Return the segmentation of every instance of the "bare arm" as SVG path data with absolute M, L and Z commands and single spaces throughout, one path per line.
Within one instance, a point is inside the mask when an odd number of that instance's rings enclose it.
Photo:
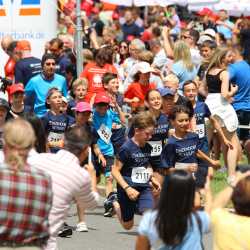
M 163 27 L 162 35 L 163 37 L 163 46 L 166 54 L 168 58 L 174 59 L 173 58 L 173 51 L 169 34 L 169 28 L 165 27 Z
M 119 160 L 115 161 L 117 162 L 112 168 L 112 175 L 120 186 L 124 189 L 128 186 L 129 186 L 127 182 L 125 181 L 120 172 L 122 168 L 123 164 Z
M 197 154 L 197 157 L 203 160 L 208 162 L 210 165 L 215 166 L 215 167 L 220 166 L 219 162 L 212 159 L 208 157 L 205 153 L 200 150 L 198 150 L 196 156 Z
M 221 87 L 221 94 L 226 100 L 231 101 L 232 96 L 236 93 L 238 89 L 237 87 L 233 87 L 232 85 L 231 90 L 230 92 L 229 89 L 229 73 L 227 71 L 223 71 L 222 73 L 221 71 L 220 78 L 222 82 Z
M 148 239 L 147 237 L 142 235 L 138 235 L 136 241 L 136 245 L 135 250 L 150 250 L 151 248 L 150 249 L 150 244 Z

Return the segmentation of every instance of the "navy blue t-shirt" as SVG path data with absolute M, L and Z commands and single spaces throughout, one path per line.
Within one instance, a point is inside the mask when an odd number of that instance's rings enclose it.
M 75 121 L 72 117 L 65 114 L 54 115 L 52 112 L 48 111 L 41 119 L 48 138 L 48 141 L 49 147 L 52 153 L 56 153 L 59 150 L 63 148 L 64 144 L 64 133 Z
M 66 67 L 71 64 L 72 64 L 70 60 L 67 56 L 67 55 L 64 54 L 62 55 L 58 58 L 56 60 L 56 73 L 61 75 L 64 76 L 65 76 L 66 71 Z
M 208 153 L 208 143 L 206 131 L 205 122 L 205 118 L 210 118 L 211 114 L 211 113 L 206 103 L 202 102 L 197 102 L 195 107 L 194 110 L 194 114 L 196 121 L 196 133 L 198 134 L 200 142 L 200 148 L 204 153 Z
M 28 58 L 24 58 L 18 61 L 15 66 L 15 72 L 14 70 L 15 76 L 15 83 L 21 83 L 25 86 L 31 78 L 38 74 L 42 71 L 41 64 L 41 60 L 35 57 L 26 57 Z
M 149 177 L 150 177 L 147 172 L 147 169 L 151 169 L 151 163 L 150 158 L 152 147 L 147 142 L 144 147 L 140 147 L 136 144 L 134 142 L 132 139 L 128 139 L 121 147 L 119 151 L 118 158 L 123 164 L 121 171 L 121 174 L 127 183 L 133 187 L 148 187 L 149 185 Z
M 182 163 L 197 163 L 197 158 L 196 154 L 199 148 L 199 138 L 197 134 L 190 132 L 186 134 L 185 138 L 180 139 L 175 137 L 176 136 L 170 136 L 167 143 L 164 147 L 161 156 L 161 163 L 162 167 L 166 168 L 175 167 L 177 162 L 177 164 Z
M 159 117 L 156 120 L 156 127 L 155 127 L 153 132 L 152 137 L 148 143 L 152 146 L 151 157 L 151 161 L 153 169 L 160 168 L 161 168 L 161 156 L 162 149 L 166 143 L 167 142 L 169 127 L 169 120 L 167 115 L 162 113 L 161 113 Z M 128 134 L 129 138 L 133 137 L 134 133 L 134 129 L 132 125 L 131 127 Z

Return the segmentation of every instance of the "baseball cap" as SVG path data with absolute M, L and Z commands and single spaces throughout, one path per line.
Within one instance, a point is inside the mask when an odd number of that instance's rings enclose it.
M 136 64 L 134 70 L 134 74 L 138 73 L 139 72 L 144 73 L 155 72 L 155 70 L 151 67 L 149 63 L 145 62 L 140 62 Z
M 24 92 L 24 88 L 23 84 L 19 83 L 17 84 L 15 84 L 11 85 L 9 91 L 10 95 L 12 95 L 17 92 L 22 92 L 23 93 Z
M 161 96 L 164 97 L 168 95 L 173 96 L 174 96 L 174 92 L 169 88 L 165 87 L 157 89 L 159 90 Z
M 29 51 L 31 50 L 31 46 L 29 41 L 27 40 L 21 40 L 17 42 L 16 50 L 21 51 L 27 50 Z
M 110 102 L 110 98 L 108 97 L 106 93 L 98 93 L 95 98 L 95 102 L 93 103 L 97 104 L 100 103 L 104 103 L 109 104 Z
M 210 41 L 214 41 L 216 37 L 216 32 L 212 29 L 206 29 L 202 34 L 199 39 L 197 43 L 200 44 L 201 44 L 205 41 L 209 40 Z
M 73 109 L 77 112 L 90 112 L 92 111 L 91 108 L 90 104 L 86 102 L 79 102 L 75 105 L 77 106 Z
M 199 15 L 202 16 L 211 16 L 213 13 L 214 12 L 210 9 L 205 7 L 196 13 Z
M 67 104 L 68 102 L 67 98 L 64 96 L 62 96 L 62 101 Z
M 9 104 L 5 99 L 1 98 L 0 99 L 0 106 L 1 106 L 7 109 L 8 111 L 10 107 L 9 108 Z

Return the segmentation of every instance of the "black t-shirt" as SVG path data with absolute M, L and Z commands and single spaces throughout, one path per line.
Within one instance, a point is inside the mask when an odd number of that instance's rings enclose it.
M 18 83 L 23 83 L 24 87 L 30 79 L 34 76 L 38 74 L 42 71 L 41 64 L 41 60 L 37 58 L 33 57 L 26 57 L 28 58 L 24 58 L 18 61 L 15 66 L 15 82 Z
M 242 29 L 240 32 L 240 41 L 241 45 L 244 50 L 243 52 L 244 58 L 249 64 L 250 62 L 250 28 L 246 29 Z

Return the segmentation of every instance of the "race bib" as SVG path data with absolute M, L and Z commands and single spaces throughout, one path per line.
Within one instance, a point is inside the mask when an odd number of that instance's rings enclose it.
M 64 145 L 64 134 L 62 133 L 49 132 L 48 139 L 48 143 L 50 147 L 58 147 L 62 148 Z
M 199 138 L 201 138 L 205 137 L 205 125 L 203 124 L 197 124 L 196 127 L 196 134 L 198 134 Z
M 152 156 L 159 156 L 161 154 L 162 150 L 162 141 L 148 141 L 148 143 L 152 146 L 151 155 Z
M 152 170 L 151 168 L 139 167 L 135 167 L 137 168 L 133 168 L 132 171 L 131 178 L 133 183 L 144 184 L 148 183 L 152 175 Z
M 111 137 L 112 133 L 110 129 L 105 126 L 106 125 L 102 124 L 97 132 L 101 139 L 107 144 L 109 144 Z

